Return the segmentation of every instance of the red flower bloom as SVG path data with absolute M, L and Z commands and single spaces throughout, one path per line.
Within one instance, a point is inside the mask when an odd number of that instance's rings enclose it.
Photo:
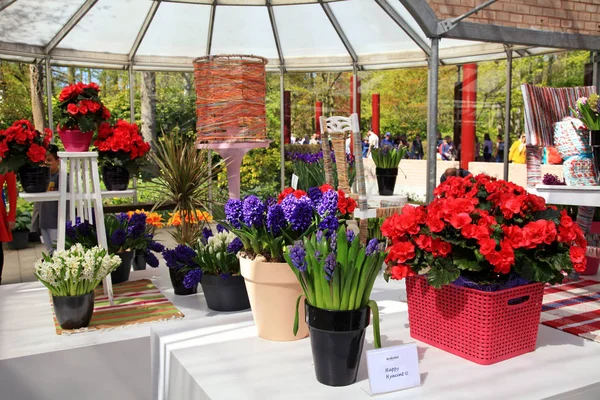
M 472 219 L 469 215 L 469 214 L 465 212 L 463 213 L 453 214 L 450 220 L 450 224 L 456 229 L 460 229 L 466 225 L 471 223 Z
M 497 244 L 495 240 L 490 238 L 485 238 L 478 241 L 480 248 L 479 250 L 481 254 L 485 256 L 489 255 L 493 252 L 495 251 L 496 247 Z
M 398 242 L 389 247 L 389 252 L 385 262 L 405 263 L 405 262 L 414 258 L 415 256 L 415 246 L 410 242 Z
M 31 161 L 31 162 L 36 163 L 40 163 L 45 161 L 47 149 L 34 143 L 32 143 L 27 153 L 27 155 Z
M 295 196 L 298 200 L 299 199 L 307 194 L 305 192 L 301 190 L 296 190 L 293 192 L 294 198 Z
M 431 251 L 432 243 L 432 239 L 430 236 L 424 235 L 421 234 L 416 237 L 415 242 L 418 247 L 425 251 L 429 252 Z
M 391 267 L 390 271 L 391 273 L 390 275 L 393 280 L 401 280 L 405 278 L 405 277 L 412 276 L 416 275 L 413 271 L 408 265 L 404 264 L 398 264 L 400 265 L 395 265 Z
M 67 108 L 68 113 L 72 115 L 76 115 L 79 111 L 79 108 L 74 104 L 72 103 L 68 105 Z
M 278 204 L 282 202 L 287 196 L 288 195 L 294 192 L 294 189 L 290 187 L 288 187 L 281 192 L 278 197 Z
M 334 189 L 331 185 L 327 184 L 323 184 L 320 188 L 321 192 L 324 193 L 327 191 L 331 190 L 335 190 Z
M 580 247 L 574 246 L 572 246 L 569 253 L 571 262 L 574 264 L 583 264 L 585 267 L 586 259 L 586 253 L 585 249 Z
M 2 141 L 1 143 L 0 141 L 0 158 L 4 158 L 6 153 L 9 151 L 9 147 L 7 146 L 6 142 Z

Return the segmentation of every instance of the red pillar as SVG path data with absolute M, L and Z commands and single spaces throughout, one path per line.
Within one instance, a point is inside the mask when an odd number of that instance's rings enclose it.
M 371 124 L 372 128 L 371 128 L 373 132 L 379 136 L 380 134 L 380 95 L 378 94 L 372 94 L 372 120 Z
M 321 135 L 320 118 L 322 115 L 322 102 L 318 100 L 315 104 L 315 113 L 316 129 L 316 133 L 319 138 Z
M 284 143 L 288 145 L 291 141 L 291 91 L 284 91 Z
M 464 169 L 468 169 L 468 163 L 475 160 L 475 142 L 476 120 L 476 104 L 477 82 L 477 64 L 465 64 L 463 67 L 463 81 L 462 104 L 461 156 L 460 166 Z

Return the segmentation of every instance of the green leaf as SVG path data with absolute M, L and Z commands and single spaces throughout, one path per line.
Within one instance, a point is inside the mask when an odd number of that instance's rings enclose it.
M 470 260 L 470 259 L 454 257 L 453 260 L 454 265 L 456 265 L 459 269 L 463 270 L 476 271 L 481 271 L 486 268 L 484 263 L 477 260 Z
M 460 273 L 458 269 L 453 270 L 449 270 L 435 266 L 430 269 L 428 273 L 428 283 L 432 286 L 436 288 L 440 288 L 444 285 L 450 284 L 460 276 Z
M 370 307 L 373 317 L 373 327 L 374 343 L 374 347 L 377 349 L 381 348 L 380 326 L 379 325 L 379 312 L 377 303 L 373 300 L 369 300 L 368 305 Z

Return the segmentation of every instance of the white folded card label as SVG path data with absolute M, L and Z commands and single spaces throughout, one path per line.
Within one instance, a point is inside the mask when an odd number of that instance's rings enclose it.
M 297 190 L 298 183 L 299 177 L 295 174 L 293 174 L 291 180 L 291 187 L 295 190 Z
M 377 394 L 415 387 L 420 385 L 420 378 L 418 354 L 416 343 L 410 343 L 404 345 L 372 350 L 366 352 L 370 390 L 372 394 Z

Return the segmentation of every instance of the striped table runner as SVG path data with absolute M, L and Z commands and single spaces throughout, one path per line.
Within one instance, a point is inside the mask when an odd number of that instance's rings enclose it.
M 564 284 L 546 287 L 543 300 L 541 319 L 542 324 L 554 328 L 588 339 L 598 342 L 600 342 L 600 282 L 592 280 L 578 280 L 580 281 L 570 282 Z
M 114 306 L 110 306 L 107 298 L 103 293 L 101 285 L 96 289 L 94 311 L 89 327 L 77 330 L 63 330 L 54 317 L 54 322 L 57 334 L 82 332 L 101 329 L 108 329 L 123 326 L 185 317 L 182 313 L 171 303 L 149 279 L 125 282 L 113 286 L 114 300 Z

